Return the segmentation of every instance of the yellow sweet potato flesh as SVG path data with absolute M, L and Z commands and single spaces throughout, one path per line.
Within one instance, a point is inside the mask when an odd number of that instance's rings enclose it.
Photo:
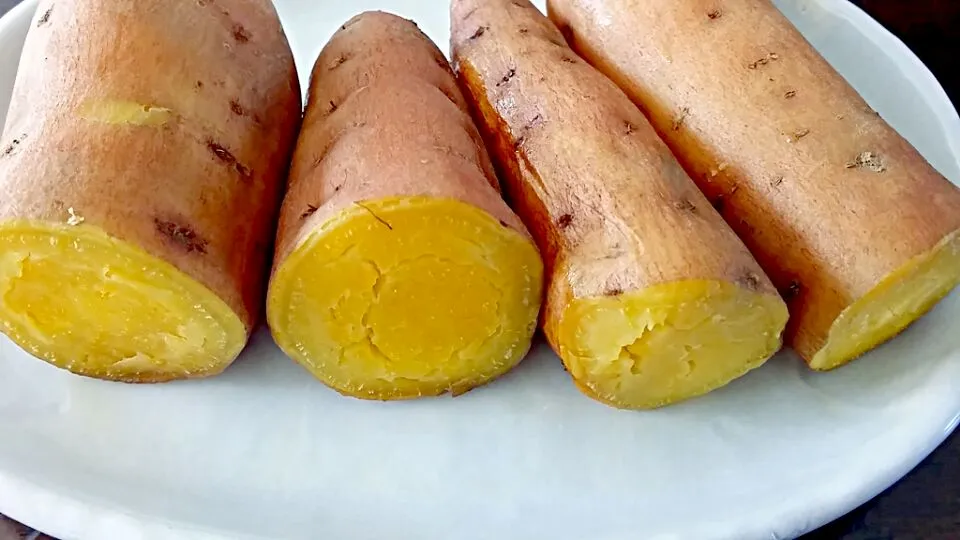
M 829 331 L 827 343 L 814 356 L 809 365 L 814 369 L 828 370 L 841 366 L 895 336 L 930 309 L 960 283 L 960 230 L 949 236 L 930 252 L 915 258 L 883 280 L 872 290 L 841 313 Z
M 528 352 L 535 326 L 542 285 L 542 267 L 534 243 L 479 209 L 456 200 L 424 197 L 396 197 L 355 204 L 317 227 L 278 268 L 271 285 L 268 303 L 268 321 L 281 348 L 325 383 L 344 394 L 366 399 L 401 399 L 468 391 L 510 370 Z
M 560 353 L 581 390 L 592 397 L 616 407 L 646 409 L 664 406 L 707 393 L 762 365 L 781 345 L 781 332 L 788 316 L 786 308 L 776 297 L 747 291 L 733 284 L 718 281 L 690 280 L 663 284 L 623 295 L 575 300 L 565 311 L 560 326 Z
M 158 382 L 217 374 L 238 356 L 246 341 L 246 329 L 236 314 L 215 294 L 169 264 L 129 244 L 113 238 L 76 218 L 75 226 L 21 221 L 0 224 L 0 329 L 22 348 L 54 365 L 87 376 L 127 382 Z

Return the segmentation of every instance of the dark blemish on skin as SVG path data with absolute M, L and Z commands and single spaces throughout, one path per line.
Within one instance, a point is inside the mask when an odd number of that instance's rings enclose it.
M 466 20 L 476 13 L 476 11 L 480 8 L 475 7 L 471 9 L 462 17 L 461 21 L 462 20 Z
M 516 75 L 516 68 L 511 68 L 506 74 L 495 86 L 499 87 L 506 84 Z
M 756 274 L 748 270 L 744 275 L 737 279 L 737 283 L 744 288 L 751 291 L 755 291 L 759 290 L 761 283 L 761 278 Z
M 233 36 L 235 40 L 239 43 L 249 43 L 251 35 L 249 33 L 243 26 L 238 24 L 234 27 L 233 32 Z
M 342 189 L 342 185 L 338 185 L 334 187 L 334 191 L 335 193 L 340 191 Z
M 300 219 L 304 220 L 308 218 L 314 214 L 318 210 L 318 206 L 313 205 L 309 204 L 306 210 L 301 214 Z
M 800 295 L 801 291 L 801 286 L 799 282 L 794 279 L 781 293 L 784 300 L 789 301 L 796 299 Z
M 196 80 L 195 87 L 198 89 L 202 89 L 204 88 L 204 84 L 202 81 L 198 80 L 197 82 Z
M 690 112 L 689 107 L 683 107 L 677 117 L 674 121 L 672 125 L 672 131 L 679 131 L 685 122 Z
M 489 31 L 489 26 L 479 26 L 477 30 L 475 31 L 473 35 L 470 36 L 469 40 L 474 40 L 479 38 L 485 34 L 488 29 Z
M 514 150 L 517 151 L 522 147 L 525 141 L 525 136 L 520 136 L 515 140 L 514 145 Z
M 573 216 L 570 214 L 562 214 L 558 220 L 558 225 L 561 229 L 565 229 L 572 225 L 573 220 Z
M 358 202 L 353 203 L 359 207 L 365 210 L 379 222 L 385 226 L 392 231 L 393 227 L 385 220 L 379 216 L 371 209 L 367 206 Z
M 234 155 L 222 146 L 214 142 L 211 141 L 207 143 L 208 149 L 223 163 L 233 167 L 244 180 L 249 181 L 252 176 L 251 170 L 239 162 Z
M 509 227 L 508 223 L 503 220 L 499 220 L 499 222 L 502 227 L 507 228 Z
M 518 31 L 521 34 L 525 34 L 529 33 L 529 29 L 525 27 L 520 27 Z
M 334 113 L 338 108 L 338 106 L 335 102 L 331 100 L 329 103 L 328 115 Z
M 197 235 L 197 233 L 190 228 L 179 225 L 174 222 L 162 220 L 158 218 L 154 219 L 155 228 L 158 232 L 186 250 L 189 253 L 197 252 L 206 255 L 208 242 Z
M 606 296 L 615 297 L 620 296 L 625 292 L 620 288 L 614 288 L 607 290 L 605 294 Z
M 51 6 L 38 20 L 37 27 L 41 27 L 49 22 L 54 8 Z
M 331 71 L 335 70 L 341 66 L 348 61 L 351 57 L 351 55 L 344 53 L 346 54 L 340 54 L 331 64 L 328 69 Z
M 790 90 L 785 93 L 784 96 L 786 99 L 790 99 L 794 98 L 797 94 L 797 90 Z
M 722 17 L 722 11 L 719 9 L 715 9 L 708 12 L 707 15 L 710 20 L 716 20 Z
M 782 176 L 778 176 L 772 181 L 771 185 L 775 188 L 780 186 L 784 181 L 784 177 Z
M 634 133 L 637 129 L 636 125 L 629 121 L 625 121 L 624 124 L 624 134 L 626 135 L 630 135 Z
M 7 156 L 11 155 L 23 141 L 28 137 L 25 133 L 18 138 L 13 139 L 9 145 L 3 150 L 2 155 Z
M 577 60 L 568 55 L 564 55 L 561 59 L 561 61 L 566 63 L 575 64 L 577 63 Z
M 230 103 L 230 108 L 233 113 L 239 116 L 244 116 L 244 110 L 237 100 L 232 100 Z
M 544 82 L 546 81 L 546 77 L 544 76 L 539 76 L 541 77 L 537 80 L 540 82 Z
M 747 65 L 748 68 L 754 70 L 760 67 L 768 64 L 779 59 L 779 55 L 776 53 L 769 53 L 768 55 L 753 62 Z
M 696 205 L 686 198 L 675 203 L 675 208 L 683 212 L 696 213 L 697 209 Z

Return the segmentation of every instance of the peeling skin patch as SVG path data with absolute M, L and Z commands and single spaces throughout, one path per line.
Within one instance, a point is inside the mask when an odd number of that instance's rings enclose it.
M 779 59 L 779 55 L 776 53 L 769 53 L 768 55 L 753 62 L 747 65 L 747 67 L 752 70 L 758 69 L 760 67 L 768 64 Z
M 106 100 L 102 101 L 89 101 L 80 107 L 80 116 L 86 120 L 114 125 L 149 126 L 154 127 L 163 126 L 175 118 L 172 109 L 123 100 Z
M 314 214 L 318 210 L 318 206 L 317 206 L 310 204 L 307 208 L 301 215 L 301 220 L 304 220 L 308 218 Z
M 233 36 L 236 42 L 241 43 L 249 43 L 251 36 L 250 34 L 242 25 L 238 24 L 233 28 Z
M 365 210 L 379 222 L 385 226 L 392 231 L 393 227 L 385 220 L 379 216 L 370 208 L 362 203 L 356 202 L 355 205 Z
M 50 21 L 51 17 L 54 7 L 52 6 L 39 18 L 36 27 L 40 27 L 46 24 Z
M 347 53 L 340 54 L 329 66 L 327 70 L 331 71 L 335 70 L 351 59 L 351 55 Z
M 232 153 L 222 146 L 210 140 L 207 144 L 208 149 L 212 152 L 217 159 L 227 165 L 232 166 L 241 177 L 245 180 L 250 180 L 252 177 L 252 173 L 249 168 L 240 163 Z
M 71 226 L 76 226 L 82 224 L 86 219 L 76 213 L 73 207 L 67 209 L 68 215 L 67 224 Z
M 197 252 L 206 255 L 208 242 L 197 235 L 197 233 L 190 228 L 179 225 L 175 222 L 162 220 L 158 218 L 154 219 L 155 228 L 158 232 L 186 250 L 189 253 Z
M 570 214 L 562 214 L 558 220 L 558 225 L 561 229 L 565 229 L 569 228 L 572 224 L 573 220 L 573 216 Z
M 690 112 L 689 107 L 683 107 L 680 112 L 677 116 L 672 125 L 672 131 L 679 131 L 684 124 Z
M 798 142 L 803 138 L 810 134 L 811 130 L 806 128 L 795 130 L 792 136 L 791 142 Z
M 865 151 L 860 154 L 852 161 L 846 164 L 846 168 L 849 169 L 868 170 L 875 173 L 882 173 L 886 171 L 886 167 L 879 155 L 869 151 Z

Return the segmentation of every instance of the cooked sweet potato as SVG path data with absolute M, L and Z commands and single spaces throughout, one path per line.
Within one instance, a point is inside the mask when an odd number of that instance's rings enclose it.
M 620 85 L 643 110 L 689 172 L 758 259 L 788 301 L 792 315 L 786 338 L 815 370 L 837 368 L 892 337 L 930 309 L 960 281 L 960 190 L 933 169 L 909 143 L 896 133 L 818 53 L 768 0 L 681 1 L 653 0 L 638 10 L 630 0 L 549 0 L 550 14 L 576 50 Z
M 0 329 L 26 350 L 55 365 L 88 376 L 132 382 L 154 382 L 218 374 L 239 354 L 261 311 L 280 192 L 302 107 L 293 58 L 272 4 L 266 0 L 230 0 L 172 3 L 158 0 L 42 0 L 28 36 L 0 149 Z
M 542 296 L 542 260 L 526 229 L 501 198 L 492 166 L 447 62 L 435 45 L 410 21 L 389 14 L 369 12 L 352 19 L 327 43 L 314 68 L 304 126 L 293 162 L 288 193 L 283 203 L 275 267 L 268 299 L 268 320 L 279 346 L 322 381 L 342 393 L 364 399 L 391 400 L 463 392 L 503 374 L 518 363 L 530 348 Z
M 623 408 L 652 408 L 710 392 L 758 366 L 779 349 L 787 314 L 786 307 L 751 255 L 692 182 L 640 112 L 614 84 L 577 57 L 548 19 L 526 0 L 454 0 L 452 10 L 454 64 L 516 208 L 538 242 L 546 260 L 548 283 L 544 320 L 544 331 L 582 391 L 600 401 Z

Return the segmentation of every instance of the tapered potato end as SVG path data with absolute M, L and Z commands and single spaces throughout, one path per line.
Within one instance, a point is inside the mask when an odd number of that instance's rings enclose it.
M 782 333 L 788 318 L 786 307 L 778 296 L 750 291 L 730 283 L 692 280 L 665 284 L 616 296 L 574 300 L 563 313 L 559 329 L 560 355 L 580 389 L 589 396 L 612 406 L 630 409 L 650 409 L 664 406 L 708 393 L 760 366 L 781 348 Z
M 268 320 L 279 346 L 326 384 L 344 394 L 365 399 L 388 400 L 464 392 L 509 371 L 527 354 L 536 326 L 542 287 L 542 263 L 533 241 L 475 207 L 455 200 L 424 197 L 403 197 L 357 203 L 317 227 L 277 269 L 268 298 Z
M 905 265 L 888 276 L 862 298 L 843 311 L 831 327 L 826 344 L 809 361 L 810 367 L 817 370 L 829 370 L 842 366 L 895 336 L 927 312 L 960 283 L 960 230 L 948 236 L 932 250 L 911 260 Z
M 84 376 L 127 382 L 160 382 L 213 375 L 222 371 L 238 356 L 247 340 L 247 331 L 239 317 L 218 296 L 169 264 L 130 244 L 111 237 L 96 227 L 79 224 L 75 226 L 20 221 L 0 224 L 0 329 L 25 350 L 52 364 Z

